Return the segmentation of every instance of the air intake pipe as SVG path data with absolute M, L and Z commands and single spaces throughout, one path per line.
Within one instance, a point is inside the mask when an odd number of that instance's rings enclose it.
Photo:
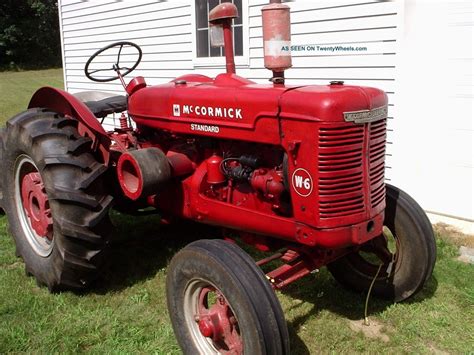
M 132 200 L 136 200 L 156 194 L 168 182 L 172 175 L 172 169 L 169 161 L 165 154 L 159 148 L 145 148 L 126 152 L 121 155 L 118 161 L 117 168 L 118 179 L 122 190 L 125 195 Z

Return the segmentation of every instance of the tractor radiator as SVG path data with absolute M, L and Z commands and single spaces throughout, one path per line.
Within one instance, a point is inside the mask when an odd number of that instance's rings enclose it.
M 380 120 L 375 122 L 357 125 L 350 123 L 333 126 L 323 126 L 319 127 L 318 152 L 318 163 L 319 173 L 318 182 L 319 204 L 319 216 L 321 220 L 325 220 L 355 215 L 370 215 L 371 210 L 377 209 L 385 200 L 384 170 L 386 135 L 386 120 Z

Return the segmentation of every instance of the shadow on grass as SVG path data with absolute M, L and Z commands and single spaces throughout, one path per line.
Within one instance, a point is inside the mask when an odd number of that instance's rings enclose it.
M 317 277 L 308 277 L 292 284 L 282 292 L 293 298 L 302 300 L 313 305 L 310 311 L 302 316 L 294 320 L 291 325 L 296 331 L 310 318 L 316 316 L 323 310 L 327 310 L 342 317 L 352 320 L 364 319 L 364 314 L 366 295 L 365 293 L 358 293 L 348 290 L 341 285 L 337 283 L 326 269 L 322 269 Z M 436 291 L 438 283 L 435 277 L 431 277 L 423 289 L 417 295 L 404 302 L 407 303 L 416 303 L 432 297 Z M 393 304 L 392 302 L 376 298 L 372 295 L 369 302 L 368 315 L 376 315 L 382 312 L 388 307 Z
M 136 217 L 124 215 L 113 212 L 111 216 L 117 232 L 111 247 L 111 254 L 108 260 L 108 264 L 98 280 L 92 288 L 86 292 L 104 295 L 103 294 L 123 290 L 137 283 L 154 277 L 157 273 L 168 265 L 173 255 L 188 244 L 199 239 L 210 239 L 218 237 L 216 230 L 207 226 L 185 221 L 170 225 L 162 225 L 159 216 Z M 298 335 L 294 326 L 288 324 L 293 354 L 310 354 L 309 350 Z
M 214 228 L 184 221 L 171 225 L 162 225 L 159 216 L 135 217 L 112 213 L 112 220 L 116 226 L 117 234 L 114 239 L 108 265 L 96 285 L 89 292 L 104 294 L 125 289 L 139 282 L 155 277 L 156 273 L 166 267 L 175 253 L 191 242 L 200 239 L 211 239 L 219 236 Z M 324 267 L 317 275 L 311 275 L 290 285 L 282 292 L 290 297 L 304 301 L 312 305 L 310 310 L 288 322 L 288 326 L 293 354 L 309 354 L 308 348 L 298 335 L 301 326 L 311 318 L 316 317 L 323 310 L 327 310 L 344 318 L 351 320 L 364 319 L 365 294 L 355 293 L 345 289 L 335 281 Z M 411 303 L 420 302 L 427 298 L 431 298 L 437 288 L 437 281 L 433 276 L 422 291 L 406 302 Z M 378 315 L 393 303 L 371 297 L 369 305 L 369 315 Z M 256 260 L 262 257 L 260 253 L 252 251 L 248 248 L 244 247 Z M 290 311 L 296 307 L 301 307 L 300 303 L 286 310 Z
M 142 217 L 124 215 L 113 212 L 111 216 L 115 229 L 109 257 L 104 271 L 93 287 L 87 291 L 103 295 L 109 292 L 123 290 L 137 283 L 154 277 L 158 271 L 166 267 L 175 253 L 194 240 L 206 238 L 213 238 L 212 230 L 208 227 L 185 221 L 171 225 L 162 224 L 159 216 L 154 215 Z
M 170 225 L 162 225 L 159 216 L 136 217 L 112 212 L 111 217 L 117 231 L 111 246 L 111 254 L 108 260 L 108 264 L 98 280 L 88 292 L 102 295 L 112 292 L 120 291 L 146 280 L 154 278 L 159 271 L 167 267 L 174 254 L 191 242 L 200 239 L 210 239 L 218 237 L 216 230 L 211 227 L 185 221 Z M 292 353 L 303 354 L 309 354 L 309 350 L 297 334 L 293 325 L 288 325 L 291 341 Z
M 311 304 L 310 310 L 305 312 L 288 323 L 288 326 L 291 338 L 293 354 L 309 354 L 308 349 L 297 334 L 302 326 L 310 319 L 318 316 L 321 311 L 326 310 L 348 320 L 357 320 L 364 319 L 364 314 L 366 294 L 356 293 L 346 289 L 335 281 L 329 272 L 324 267 L 317 276 L 310 276 L 292 284 L 282 292 L 291 297 Z M 437 289 L 438 283 L 433 275 L 428 281 L 423 290 L 416 295 L 404 303 L 416 303 L 432 297 Z M 382 300 L 371 296 L 368 309 L 368 316 L 377 316 L 390 306 L 392 302 Z M 290 307 L 285 311 L 290 311 L 294 308 L 303 307 L 301 303 Z

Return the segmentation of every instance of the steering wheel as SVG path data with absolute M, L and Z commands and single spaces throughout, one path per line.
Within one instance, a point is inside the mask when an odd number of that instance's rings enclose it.
M 137 44 L 130 42 L 125 41 L 121 41 L 109 45 L 101 49 L 96 52 L 90 57 L 86 63 L 84 71 L 87 78 L 93 81 L 100 82 L 108 82 L 120 79 L 128 74 L 134 70 L 138 65 L 141 61 L 142 57 L 142 50 Z M 115 47 L 119 47 L 116 61 L 111 68 L 98 69 L 92 70 L 89 68 L 95 58 L 102 54 L 102 53 Z M 137 50 L 138 54 L 138 58 L 135 63 L 132 67 L 120 67 L 120 58 L 124 47 L 131 47 Z M 111 70 L 115 71 L 118 75 L 112 77 L 100 78 L 92 76 L 94 74 L 105 71 L 109 71 Z M 124 73 L 120 72 L 125 69 Z

